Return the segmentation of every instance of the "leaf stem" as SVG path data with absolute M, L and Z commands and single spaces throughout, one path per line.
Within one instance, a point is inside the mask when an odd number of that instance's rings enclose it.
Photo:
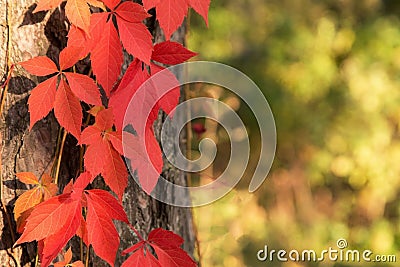
M 134 232 L 140 240 L 141 241 L 146 241 L 144 239 L 140 234 L 135 228 L 135 227 L 130 224 L 129 225 L 129 226 Z
M 56 170 L 54 180 L 55 178 L 55 184 L 58 184 L 59 170 L 60 170 L 61 160 L 63 152 L 63 150 L 67 134 L 67 132 L 64 128 L 63 130 L 63 138 L 62 136 L 61 146 L 58 155 Z

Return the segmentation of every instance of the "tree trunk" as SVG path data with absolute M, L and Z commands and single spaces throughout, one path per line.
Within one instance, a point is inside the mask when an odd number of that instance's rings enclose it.
M 27 102 L 31 89 L 41 80 L 36 77 L 29 76 L 22 68 L 16 66 L 9 83 L 1 92 L 1 104 L 0 144 L 1 152 L 1 202 L 0 227 L 1 231 L 0 248 L 0 266 L 34 266 L 36 255 L 36 247 L 33 243 L 12 248 L 15 241 L 18 237 L 13 216 L 13 205 L 16 199 L 26 187 L 16 180 L 15 173 L 27 171 L 32 172 L 39 176 L 45 172 L 49 173 L 55 158 L 57 143 L 60 138 L 59 126 L 55 120 L 52 112 L 46 118 L 39 122 L 29 131 L 29 116 Z M 51 12 L 32 13 L 36 5 L 34 0 L 0 0 L 0 86 L 4 83 L 10 71 L 11 64 L 26 60 L 39 55 L 46 55 L 56 61 L 60 50 L 66 45 L 66 37 L 67 31 L 64 12 L 62 8 L 57 8 Z M 153 229 L 159 227 L 174 231 L 185 239 L 184 249 L 190 254 L 194 252 L 195 237 L 190 209 L 172 207 L 159 202 L 151 198 L 141 190 L 131 176 L 123 200 L 123 204 L 129 219 L 142 235 L 146 236 Z M 71 178 L 77 175 L 79 163 L 79 149 L 74 138 L 68 136 L 64 149 L 60 174 L 60 186 L 63 187 Z M 125 225 L 117 223 L 117 228 L 121 237 L 121 250 L 127 248 L 137 241 L 132 233 Z M 166 164 L 163 176 L 177 184 L 186 185 L 184 174 Z M 91 266 L 109 266 L 91 253 Z M 175 41 L 184 42 L 185 30 L 182 26 L 174 37 Z M 157 134 L 161 129 L 161 123 L 165 116 L 160 113 L 160 120 L 156 123 L 155 130 Z M 159 41 L 162 36 L 158 27 L 154 27 L 154 33 L 155 41 Z M 77 66 L 77 70 L 85 70 L 88 65 L 87 60 Z M 124 258 L 117 254 L 116 266 L 120 266 Z M 79 246 L 74 245 L 73 252 L 79 252 Z

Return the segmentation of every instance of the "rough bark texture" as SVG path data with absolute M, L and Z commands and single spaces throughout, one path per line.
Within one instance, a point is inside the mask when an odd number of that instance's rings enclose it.
M 43 172 L 49 172 L 54 161 L 59 133 L 59 127 L 52 113 L 33 127 L 32 131 L 28 131 L 29 119 L 27 101 L 30 91 L 40 80 L 27 74 L 22 68 L 16 66 L 8 87 L 8 91 L 2 90 L 1 96 L 4 101 L 4 106 L 1 112 L 0 134 L 1 148 L 1 198 L 2 202 L 0 218 L 0 266 L 32 266 L 36 256 L 36 249 L 33 243 L 12 249 L 13 244 L 18 236 L 15 230 L 15 224 L 12 213 L 15 200 L 26 188 L 16 180 L 15 172 L 30 171 L 40 176 Z M 32 15 L 36 0 L 0 0 L 0 85 L 4 82 L 9 70 L 9 64 L 25 60 L 40 55 L 46 54 L 54 60 L 58 58 L 58 53 L 66 44 L 67 26 L 63 9 L 58 8 L 51 12 L 40 12 Z M 192 223 L 191 210 L 167 206 L 147 196 L 130 177 L 123 203 L 131 223 L 137 227 L 142 235 L 146 236 L 154 228 L 161 227 L 171 230 L 181 235 L 185 240 L 184 248 L 192 255 L 194 250 L 195 238 Z M 78 170 L 79 149 L 73 137 L 68 137 L 65 146 L 60 174 L 60 185 L 66 184 L 70 178 L 75 177 Z M 127 227 L 121 224 L 117 224 L 118 230 L 121 234 L 121 249 L 125 249 L 136 242 L 135 237 Z M 184 174 L 166 164 L 163 176 L 176 183 L 182 185 L 186 183 Z M 92 266 L 108 266 L 100 260 L 92 254 Z M 184 28 L 182 27 L 175 36 L 175 40 L 183 42 L 184 38 Z M 162 36 L 158 27 L 154 27 L 155 40 L 159 41 Z M 78 65 L 78 71 L 87 69 L 87 61 Z M 160 131 L 161 121 L 165 116 L 160 113 L 160 120 L 156 126 L 156 132 Z M 120 266 L 123 259 L 118 254 L 116 266 Z M 74 246 L 74 251 L 79 253 L 79 246 Z

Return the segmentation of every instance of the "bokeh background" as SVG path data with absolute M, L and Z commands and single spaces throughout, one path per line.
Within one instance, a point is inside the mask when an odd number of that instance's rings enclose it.
M 254 121 L 247 121 L 254 155 L 245 178 L 229 195 L 214 203 L 194 210 L 199 242 L 200 258 L 203 266 L 226 266 L 230 267 L 255 266 L 291 267 L 300 266 L 400 266 L 400 127 L 400 0 L 213 0 L 211 4 L 208 29 L 197 14 L 191 12 L 188 39 L 189 48 L 200 53 L 199 59 L 221 62 L 241 70 L 256 82 L 268 100 L 275 116 L 278 140 L 276 157 L 268 178 L 260 189 L 252 194 L 246 191 L 257 156 L 258 132 Z M 320 262 L 258 262 L 256 253 L 266 245 L 271 249 L 313 249 L 319 252 L 330 247 L 336 248 L 338 238 L 346 238 L 350 249 L 370 249 L 376 254 L 397 254 L 397 264 Z M 224 134 L 214 122 L 200 121 L 195 123 L 191 153 L 195 158 L 198 136 L 215 138 L 221 147 L 227 146 Z M 249 117 L 248 108 L 218 87 L 190 88 L 192 96 L 201 94 L 212 96 L 228 103 L 244 117 Z M 193 177 L 193 183 L 207 183 L 224 168 L 226 157 L 223 153 L 210 169 Z

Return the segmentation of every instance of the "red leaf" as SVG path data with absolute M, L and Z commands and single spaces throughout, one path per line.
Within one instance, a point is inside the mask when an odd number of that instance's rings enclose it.
M 90 182 L 92 178 L 91 174 L 87 172 L 84 172 L 79 175 L 79 176 L 75 181 L 73 185 L 73 190 L 78 192 L 82 193 L 85 188 L 87 187 Z M 79 195 L 76 199 L 80 199 L 81 196 Z
M 104 29 L 106 26 L 107 19 L 110 13 L 106 12 L 102 12 L 104 13 L 93 13 L 90 18 L 90 36 L 86 35 L 88 42 L 87 47 L 88 45 L 89 50 L 91 50 L 97 45 L 98 45 L 102 38 L 104 34 L 103 33 Z
M 106 6 L 112 10 L 114 10 L 114 9 L 120 2 L 120 0 L 102 0 Z
M 84 162 L 86 170 L 90 172 L 92 176 L 96 176 L 104 171 L 105 158 L 103 153 L 108 149 L 107 147 L 108 145 L 106 141 L 101 139 L 101 141 L 97 143 L 89 145 L 86 151 L 84 158 Z
M 62 50 L 59 55 L 59 59 L 60 69 L 63 70 L 67 69 L 71 67 L 80 59 L 80 55 L 83 49 L 82 47 L 67 46 L 67 47 Z
M 183 243 L 183 239 L 179 236 L 170 231 L 159 228 L 154 230 L 149 234 L 148 241 L 142 241 L 123 251 L 123 255 L 132 251 L 135 252 L 123 263 L 122 267 L 148 266 L 153 267 L 179 267 L 183 266 L 188 267 L 195 267 L 197 265 L 184 250 L 180 248 L 181 244 Z M 157 255 L 158 261 L 144 245 L 147 243 L 153 247 Z
M 158 245 L 162 247 L 180 247 L 184 242 L 184 241 L 180 236 L 176 234 L 171 231 L 165 230 L 161 228 L 157 228 L 150 232 L 149 236 L 148 237 L 148 241 Z
M 189 1 L 189 5 L 199 14 L 201 15 L 206 23 L 207 27 L 208 25 L 208 12 L 210 5 L 210 0 L 187 0 Z
M 125 48 L 128 52 L 142 61 L 149 65 L 151 57 L 153 47 L 152 46 L 152 36 L 143 23 L 132 23 L 125 20 L 117 17 L 117 21 L 120 37 L 121 40 Z
M 169 40 L 173 32 L 175 32 L 182 23 L 185 16 L 186 16 L 188 9 L 188 0 L 161 0 L 156 6 L 157 14 L 157 18 L 160 24 L 160 27 L 164 30 L 166 40 Z
M 150 194 L 156 185 L 160 174 L 162 170 L 163 163 L 161 150 L 158 143 L 153 134 L 150 130 L 147 130 L 146 133 L 145 143 L 141 137 L 135 136 L 126 132 L 123 132 L 124 148 L 125 156 L 131 160 L 132 169 L 137 169 L 140 184 L 144 191 Z
M 159 2 L 162 0 L 143 0 L 142 3 L 143 1 L 143 5 L 146 10 L 148 10 L 154 7 L 159 4 Z
M 67 223 L 58 231 L 54 234 L 44 239 L 44 243 L 41 260 L 41 267 L 47 267 L 60 252 L 70 239 L 74 236 L 78 229 L 80 224 L 81 212 L 81 206 L 77 205 L 76 209 L 74 211 L 73 217 L 69 217 Z
M 80 104 L 78 98 L 74 95 L 66 82 L 62 78 L 56 94 L 54 105 L 54 112 L 57 119 L 61 126 L 65 128 L 69 132 L 79 141 L 81 129 L 82 119 L 82 113 Z
M 85 75 L 74 73 L 64 73 L 68 81 L 70 87 L 73 93 L 81 100 L 89 104 L 98 105 L 102 105 L 102 103 L 100 97 L 100 93 L 98 88 L 94 81 L 89 77 Z
M 90 15 L 91 15 L 89 7 L 86 1 L 87 0 L 68 0 L 66 5 L 65 7 L 65 11 L 69 21 L 76 26 L 83 30 L 84 32 L 89 33 L 90 19 Z
M 117 15 L 118 15 L 123 19 L 130 22 L 141 22 L 148 17 L 150 17 L 150 15 L 144 10 L 143 6 L 136 3 L 130 2 L 124 2 L 119 5 L 115 11 Z
M 113 108 L 108 108 L 110 109 L 105 109 L 98 112 L 96 116 L 95 123 L 95 124 L 100 130 L 104 131 L 108 130 L 113 127 L 114 119 L 112 109 Z
M 39 56 L 23 62 L 18 63 L 25 69 L 25 70 L 31 74 L 38 76 L 44 76 L 52 74 L 58 71 L 57 67 L 54 62 L 47 57 L 45 56 Z
M 70 194 L 63 194 L 52 198 L 36 206 L 29 217 L 23 233 L 21 237 L 17 240 L 16 244 L 20 244 L 26 242 L 43 239 L 58 232 L 74 218 L 76 211 L 80 206 L 80 201 L 74 201 L 70 198 Z
M 121 201 L 124 191 L 127 186 L 128 182 L 128 175 L 126 167 L 123 160 L 119 154 L 115 149 L 111 147 L 111 144 L 108 144 L 105 151 L 103 152 L 105 157 L 102 175 L 106 184 L 109 186 L 112 191 L 116 193 Z
M 68 40 L 67 47 L 71 46 L 74 47 L 81 48 L 80 54 L 79 55 L 79 59 L 81 59 L 85 57 L 89 52 L 91 48 L 89 44 L 89 39 L 86 38 L 86 35 L 84 31 L 77 27 L 73 25 L 71 25 L 70 30 L 68 34 Z
M 143 82 L 149 77 L 148 73 L 142 70 L 142 64 L 139 60 L 135 60 L 130 64 L 123 77 L 116 91 L 112 93 L 110 98 L 109 105 L 113 111 L 115 120 L 115 124 L 118 130 L 122 130 L 125 113 L 131 99 L 134 94 Z
M 91 55 L 92 65 L 93 71 L 98 81 L 103 87 L 108 97 L 110 94 L 110 92 L 113 86 L 120 74 L 123 61 L 122 47 L 119 39 L 118 34 L 111 20 L 105 24 L 102 30 L 102 35 L 101 40 L 98 41 L 97 45 L 95 45 Z
M 91 190 L 87 190 L 86 193 L 90 195 L 91 200 L 96 202 L 97 205 L 102 209 L 104 213 L 106 213 L 109 218 L 112 219 L 118 220 L 126 223 L 129 224 L 129 221 L 125 212 L 123 208 L 120 203 L 118 203 L 117 199 L 108 192 L 104 190 L 97 189 L 93 189 Z
M 183 242 L 182 238 L 174 233 L 160 228 L 159 228 L 152 231 L 149 235 L 148 240 L 151 245 L 154 249 L 156 253 L 161 266 L 166 267 L 177 267 L 184 266 L 193 267 L 197 266 L 197 265 L 186 252 L 182 249 L 180 247 Z
M 173 65 L 177 64 L 182 63 L 194 56 L 198 55 L 197 54 L 187 49 L 179 43 L 176 42 L 166 41 L 165 42 L 159 43 L 154 46 L 154 50 L 152 55 L 152 59 L 161 63 L 169 65 Z
M 39 184 L 39 180 L 38 179 L 33 173 L 29 172 L 18 172 L 20 173 L 16 173 L 17 178 L 23 183 L 28 184 L 36 185 Z
M 172 116 L 172 112 L 179 103 L 180 91 L 179 82 L 174 74 L 169 70 L 154 64 L 151 64 L 152 75 L 157 75 L 156 77 L 150 80 L 154 89 L 158 91 L 157 96 L 163 96 L 157 101 L 158 107 L 162 109 L 168 114 Z M 167 93 L 163 95 L 165 91 Z
M 33 13 L 46 10 L 52 9 L 60 5 L 63 0 L 42 0 L 40 1 L 39 1 Z
M 93 126 L 89 126 L 83 130 L 81 136 L 81 140 L 80 140 L 82 144 L 93 145 L 103 142 L 103 138 L 101 137 L 102 131 L 102 130 L 97 127 Z
M 30 125 L 29 129 L 31 130 L 34 124 L 38 121 L 45 117 L 53 108 L 53 105 L 56 97 L 57 75 L 39 84 L 32 90 L 28 101 L 30 117 Z
M 112 221 L 113 218 L 108 214 L 112 213 L 114 215 L 114 211 L 105 210 L 104 201 L 99 202 L 99 197 L 95 191 L 94 193 L 92 189 L 87 191 L 87 203 L 88 207 L 87 212 L 87 219 L 88 241 L 92 246 L 97 255 L 113 266 L 118 248 L 119 244 L 119 236 Z M 123 208 L 119 204 L 112 208 L 118 207 L 119 210 Z M 115 205 L 115 203 L 110 204 Z
M 124 153 L 123 151 L 122 138 L 122 133 L 120 132 L 110 132 L 105 134 L 106 137 L 111 143 L 114 149 L 121 155 L 125 154 Z
M 157 255 L 159 263 L 164 267 L 179 267 L 183 266 L 188 267 L 195 267 L 198 265 L 193 260 L 185 251 L 180 248 L 173 248 L 165 247 L 163 248 L 156 245 L 152 245 Z
M 144 266 L 149 267 L 162 267 L 155 257 L 152 255 L 150 251 L 147 251 L 145 255 L 144 247 L 131 255 L 121 266 L 122 267 L 140 267 Z M 186 265 L 181 265 L 184 266 Z

